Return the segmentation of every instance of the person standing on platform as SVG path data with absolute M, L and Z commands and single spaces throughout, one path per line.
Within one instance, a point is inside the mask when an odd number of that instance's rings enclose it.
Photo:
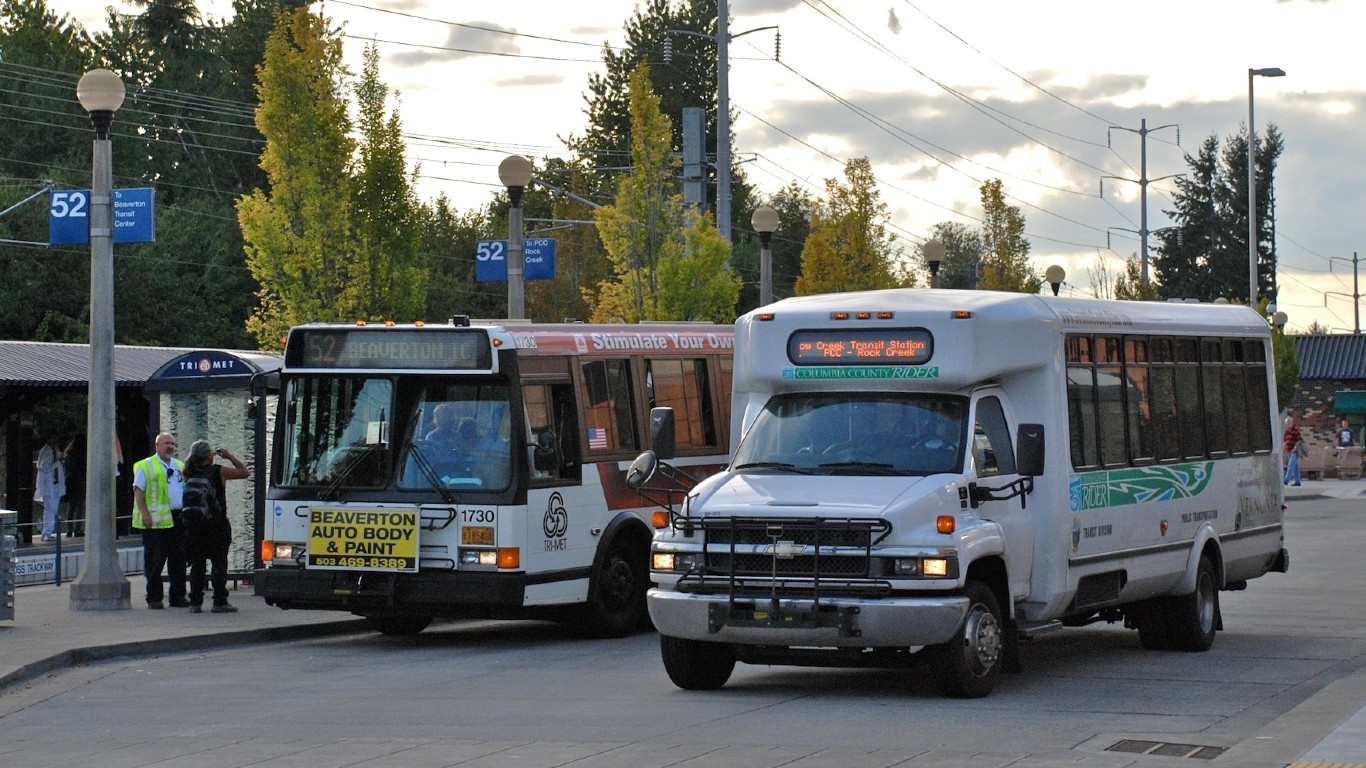
M 193 442 L 184 468 L 187 486 L 182 514 L 186 527 L 186 548 L 190 566 L 189 608 L 191 613 L 201 613 L 206 583 L 205 562 L 209 561 L 211 568 L 212 604 L 211 613 L 230 613 L 238 610 L 227 601 L 227 562 L 231 539 L 231 528 L 226 515 L 225 480 L 246 478 L 250 474 L 246 464 L 225 448 L 214 450 L 207 440 Z M 214 463 L 215 455 L 229 461 L 233 466 L 227 467 Z M 206 488 L 199 480 L 207 481 Z
M 164 609 L 162 575 L 164 570 L 169 571 L 169 593 L 171 607 L 189 607 L 186 597 L 184 534 L 179 518 L 184 492 L 184 464 L 174 456 L 176 445 L 175 437 L 169 433 L 161 433 L 156 437 L 155 454 L 134 464 L 133 492 L 134 502 L 133 527 L 141 531 L 144 551 L 144 575 L 146 579 L 146 598 L 149 609 Z
M 55 540 L 59 516 L 60 503 L 66 492 L 66 471 L 63 462 L 63 456 L 56 434 L 50 434 L 37 456 L 34 501 L 41 501 L 43 508 L 43 517 L 41 527 L 41 541 Z
M 1298 415 L 1293 411 L 1287 420 L 1283 438 L 1283 449 L 1285 456 L 1286 467 L 1283 484 L 1301 486 L 1300 457 L 1300 452 L 1303 440 L 1301 431 L 1299 427 Z

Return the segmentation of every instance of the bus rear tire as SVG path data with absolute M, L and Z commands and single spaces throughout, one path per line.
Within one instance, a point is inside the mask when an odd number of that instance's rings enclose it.
M 419 616 L 367 616 L 366 621 L 371 628 L 387 636 L 410 636 L 417 635 L 430 625 L 432 618 Z
M 1168 598 L 1166 609 L 1168 642 L 1173 650 L 1200 652 L 1207 651 L 1213 644 L 1218 623 L 1219 609 L 1217 578 L 1215 567 L 1210 558 L 1202 556 L 1197 567 L 1195 589 L 1191 594 Z
M 944 694 L 958 698 L 978 698 L 986 696 L 993 690 L 1003 666 L 1005 638 L 1005 625 L 995 593 L 986 585 L 978 581 L 968 581 L 963 594 L 969 599 L 969 609 L 953 640 L 936 648 L 941 666 L 941 683 Z
M 727 644 L 698 641 L 660 635 L 661 656 L 668 676 L 675 685 L 685 690 L 713 690 L 722 688 L 733 672 L 736 662 L 735 648 Z
M 601 562 L 595 569 L 591 578 L 589 598 L 579 622 L 581 630 L 594 637 L 605 638 L 625 637 L 641 629 L 647 621 L 646 593 L 650 585 L 646 561 L 648 545 L 629 536 L 617 536 L 604 553 Z

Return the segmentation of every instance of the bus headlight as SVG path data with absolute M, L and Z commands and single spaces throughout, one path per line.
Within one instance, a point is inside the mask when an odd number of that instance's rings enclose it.
M 652 570 L 670 572 L 684 572 L 694 570 L 700 562 L 700 554 L 694 553 L 654 552 L 652 556 Z
M 490 550 L 459 549 L 459 560 L 461 565 L 471 565 L 497 567 L 498 563 L 497 550 Z
M 275 541 L 270 542 L 273 546 L 268 549 L 263 541 L 262 549 L 263 561 L 267 563 L 278 562 L 295 564 L 306 554 L 306 545 L 300 543 Z

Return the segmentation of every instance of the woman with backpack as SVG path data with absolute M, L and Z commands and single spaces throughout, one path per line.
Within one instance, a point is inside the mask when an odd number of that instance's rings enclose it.
M 227 602 L 227 561 L 231 540 L 231 528 L 227 519 L 224 501 L 226 480 L 247 478 L 250 473 L 245 464 L 225 448 L 214 450 L 207 440 L 198 440 L 191 445 L 189 457 L 184 466 L 185 492 L 181 514 L 186 526 L 186 547 L 190 570 L 189 610 L 193 613 L 201 613 L 206 583 L 206 559 L 211 565 L 213 613 L 230 613 L 238 610 Z M 215 456 L 228 460 L 233 466 L 227 468 L 214 462 Z

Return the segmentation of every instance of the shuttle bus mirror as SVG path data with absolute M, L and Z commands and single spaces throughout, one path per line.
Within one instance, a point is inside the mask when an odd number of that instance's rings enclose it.
M 625 481 L 628 487 L 637 491 L 653 474 L 657 466 L 657 457 L 653 451 L 645 451 L 634 460 L 627 471 Z
M 674 410 L 669 407 L 657 407 L 650 410 L 650 447 L 659 460 L 667 461 L 675 457 L 675 419 Z
M 1016 448 L 1016 462 L 1017 472 L 1021 475 L 1032 477 L 1042 475 L 1044 471 L 1045 443 L 1043 424 L 1020 424 L 1017 429 Z

